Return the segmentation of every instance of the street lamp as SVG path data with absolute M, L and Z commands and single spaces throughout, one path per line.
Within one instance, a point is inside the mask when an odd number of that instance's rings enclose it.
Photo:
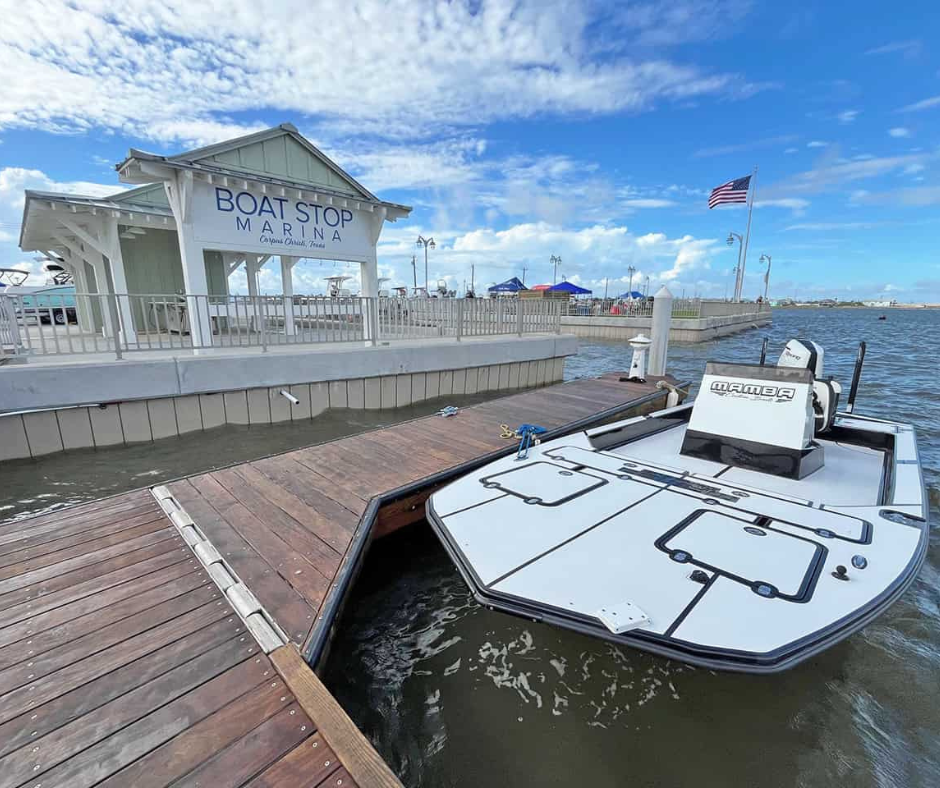
M 435 249 L 435 242 L 433 238 L 425 238 L 419 234 L 415 245 L 419 247 L 424 246 L 425 268 L 425 291 L 429 296 L 428 256 L 428 249 Z
M 553 254 L 550 258 L 550 263 L 554 266 L 553 277 L 553 285 L 557 283 L 557 271 L 558 265 L 562 262 L 562 258 Z
M 741 293 L 743 286 L 743 269 L 741 260 L 743 245 L 743 236 L 734 232 L 730 232 L 726 241 L 729 247 L 734 245 L 734 241 L 737 240 L 739 245 L 738 264 L 736 268 L 736 273 L 734 297 L 734 302 L 740 302 L 741 298 Z
M 766 262 L 767 266 L 767 270 L 764 276 L 765 287 L 764 292 L 764 302 L 767 304 L 768 300 L 769 280 L 771 268 L 771 263 L 772 259 L 771 255 L 766 254 L 762 254 L 760 258 L 760 262 Z
M 631 265 L 628 267 L 629 281 L 628 295 L 632 300 L 632 293 L 633 289 L 632 284 L 633 277 L 637 269 Z

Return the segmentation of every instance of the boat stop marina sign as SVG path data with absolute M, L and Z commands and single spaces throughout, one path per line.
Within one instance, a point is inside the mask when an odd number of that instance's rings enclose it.
M 195 239 L 207 247 L 244 251 L 261 251 L 268 254 L 286 254 L 294 256 L 357 261 L 368 260 L 373 248 L 373 213 L 339 205 L 324 204 L 288 195 L 260 194 L 248 190 L 198 181 L 194 185 L 192 199 L 193 234 Z

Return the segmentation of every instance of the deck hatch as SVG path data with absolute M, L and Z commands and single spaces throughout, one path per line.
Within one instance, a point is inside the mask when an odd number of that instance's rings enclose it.
M 774 529 L 772 521 L 758 528 L 753 523 L 713 511 L 699 510 L 658 540 L 657 546 L 679 560 L 707 568 L 749 585 L 764 596 L 777 595 L 799 600 L 811 585 L 812 579 L 818 571 L 819 561 L 826 549 L 813 541 Z M 773 594 L 766 593 L 766 587 L 771 587 Z
M 551 463 L 539 461 L 479 479 L 485 488 L 498 489 L 522 499 L 528 503 L 546 506 L 556 506 L 608 483 L 606 479 Z

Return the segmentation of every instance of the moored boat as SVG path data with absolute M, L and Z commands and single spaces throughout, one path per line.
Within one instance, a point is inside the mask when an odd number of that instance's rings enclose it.
M 883 612 L 912 582 L 925 557 L 928 537 L 927 504 L 913 426 L 882 418 L 857 415 L 854 408 L 864 356 L 862 344 L 846 406 L 840 411 L 841 386 L 823 375 L 823 349 L 813 342 L 789 341 L 776 366 L 708 362 L 696 401 L 531 446 L 526 456 L 503 458 L 435 492 L 428 501 L 428 518 L 478 600 L 491 607 L 710 668 L 759 673 L 784 670 L 848 637 Z

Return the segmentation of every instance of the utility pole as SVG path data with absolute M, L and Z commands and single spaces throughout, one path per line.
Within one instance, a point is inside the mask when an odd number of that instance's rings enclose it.
M 553 254 L 550 258 L 550 263 L 554 266 L 553 273 L 553 285 L 557 283 L 557 271 L 558 265 L 562 262 L 562 258 Z
M 628 267 L 629 280 L 628 295 L 632 300 L 632 295 L 633 289 L 632 284 L 633 278 L 636 272 L 636 268 L 632 265 Z
M 475 265 L 471 263 L 471 281 L 470 292 L 475 294 Z
M 425 238 L 419 234 L 415 245 L 424 247 L 425 267 L 425 291 L 429 296 L 428 256 L 428 249 L 435 249 L 435 242 L 433 238 Z
M 416 260 L 416 255 L 413 255 L 411 263 L 413 268 L 413 292 L 417 292 L 417 283 Z
M 523 285 L 525 285 L 525 278 L 527 270 L 528 270 L 526 266 L 522 266 L 522 278 L 521 280 Z

